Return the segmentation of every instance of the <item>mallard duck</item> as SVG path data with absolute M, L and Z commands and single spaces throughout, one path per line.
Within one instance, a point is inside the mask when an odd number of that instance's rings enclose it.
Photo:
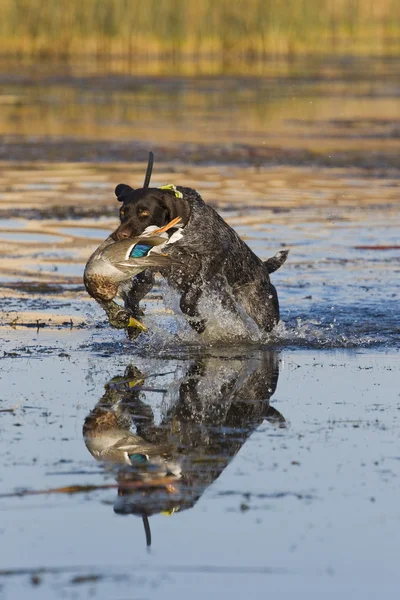
M 86 265 L 84 273 L 84 283 L 89 295 L 95 299 L 103 308 L 107 314 L 111 325 L 117 328 L 133 327 L 146 332 L 146 327 L 115 302 L 114 298 L 119 297 L 137 274 L 150 267 L 160 267 L 170 265 L 173 260 L 163 252 L 167 246 L 174 243 L 183 236 L 179 225 L 181 218 L 177 217 L 161 228 L 150 226 L 138 237 L 116 241 L 109 236 L 90 257 Z M 171 236 L 166 232 L 176 228 Z

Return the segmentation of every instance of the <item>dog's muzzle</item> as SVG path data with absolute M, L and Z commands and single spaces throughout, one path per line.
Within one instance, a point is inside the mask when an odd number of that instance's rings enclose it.
M 127 224 L 122 224 L 112 233 L 111 237 L 114 241 L 118 241 L 132 237 L 133 237 L 138 234 L 134 231 L 132 227 Z

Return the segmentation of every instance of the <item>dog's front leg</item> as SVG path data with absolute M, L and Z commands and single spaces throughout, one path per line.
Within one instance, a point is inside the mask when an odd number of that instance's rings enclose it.
M 154 284 L 154 273 L 148 269 L 135 276 L 132 280 L 130 289 L 122 294 L 125 308 L 136 318 L 138 318 L 144 314 L 144 311 L 139 307 L 139 303 L 146 294 L 150 292 Z
M 219 300 L 223 308 L 236 314 L 237 312 L 234 300 L 226 288 L 226 279 L 220 275 L 214 275 L 219 268 L 219 263 L 211 262 L 204 271 L 199 271 L 188 280 L 186 280 L 180 302 L 180 307 L 183 313 L 189 317 L 189 324 L 199 335 L 205 331 L 207 324 L 207 318 L 201 318 L 199 307 L 199 303 L 202 297 L 206 280 L 207 286 L 206 293 L 211 291 Z M 183 286 L 180 286 L 181 291 Z
M 202 288 L 194 284 L 182 294 L 180 301 L 180 308 L 185 315 L 189 317 L 188 321 L 191 327 L 199 334 L 204 332 L 206 327 L 206 320 L 201 318 L 198 305 L 202 295 Z
M 170 285 L 181 294 L 180 301 L 180 308 L 183 314 L 187 316 L 189 325 L 198 333 L 203 333 L 206 327 L 206 320 L 201 318 L 198 305 L 203 293 L 204 278 L 202 275 L 202 266 L 200 261 L 190 255 L 182 254 L 177 254 L 182 264 L 189 263 L 190 269 L 182 270 L 182 266 L 176 267 L 174 266 L 170 269 L 161 271 L 162 276 L 165 277 Z

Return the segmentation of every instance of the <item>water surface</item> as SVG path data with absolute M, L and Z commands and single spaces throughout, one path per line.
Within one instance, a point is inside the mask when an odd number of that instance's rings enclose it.
M 1 537 L 5 551 L 0 572 L 0 592 L 5 598 L 40 597 L 154 598 L 255 597 L 275 592 L 280 598 L 350 595 L 354 598 L 392 597 L 397 589 L 397 551 L 399 543 L 399 307 L 399 85 L 395 62 L 323 62 L 223 76 L 149 75 L 112 65 L 103 70 L 98 66 L 2 68 L 0 131 L 0 337 L 3 351 L 0 360 L 1 461 L 0 480 Z M 270 336 L 261 336 L 252 323 L 228 316 L 207 300 L 204 307 L 211 323 L 205 336 L 194 334 L 179 311 L 179 299 L 160 278 L 144 302 L 147 333 L 133 342 L 109 326 L 101 309 L 86 294 L 82 281 L 83 266 L 93 250 L 117 225 L 118 204 L 112 190 L 120 182 L 141 186 L 149 148 L 157 152 L 153 183 L 194 186 L 264 260 L 285 246 L 291 250 L 287 263 L 271 277 L 279 293 L 282 321 Z

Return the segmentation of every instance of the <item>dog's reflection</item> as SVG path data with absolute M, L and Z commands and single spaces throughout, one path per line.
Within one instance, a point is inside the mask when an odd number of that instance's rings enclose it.
M 85 420 L 83 434 L 87 448 L 94 457 L 115 469 L 118 485 L 118 497 L 114 505 L 115 513 L 141 515 L 145 525 L 147 544 L 151 543 L 148 516 L 158 513 L 171 513 L 192 507 L 211 483 L 216 480 L 255 429 L 266 419 L 280 428 L 285 422 L 283 416 L 268 403 L 276 388 L 279 371 L 278 353 L 269 351 L 250 358 L 200 358 L 189 364 L 185 373 L 178 374 L 168 385 L 157 389 L 157 374 L 147 376 L 133 366 L 128 366 L 123 376 L 113 378 L 106 386 L 106 392 Z M 157 395 L 169 398 L 169 405 L 164 410 L 157 425 L 149 400 Z

